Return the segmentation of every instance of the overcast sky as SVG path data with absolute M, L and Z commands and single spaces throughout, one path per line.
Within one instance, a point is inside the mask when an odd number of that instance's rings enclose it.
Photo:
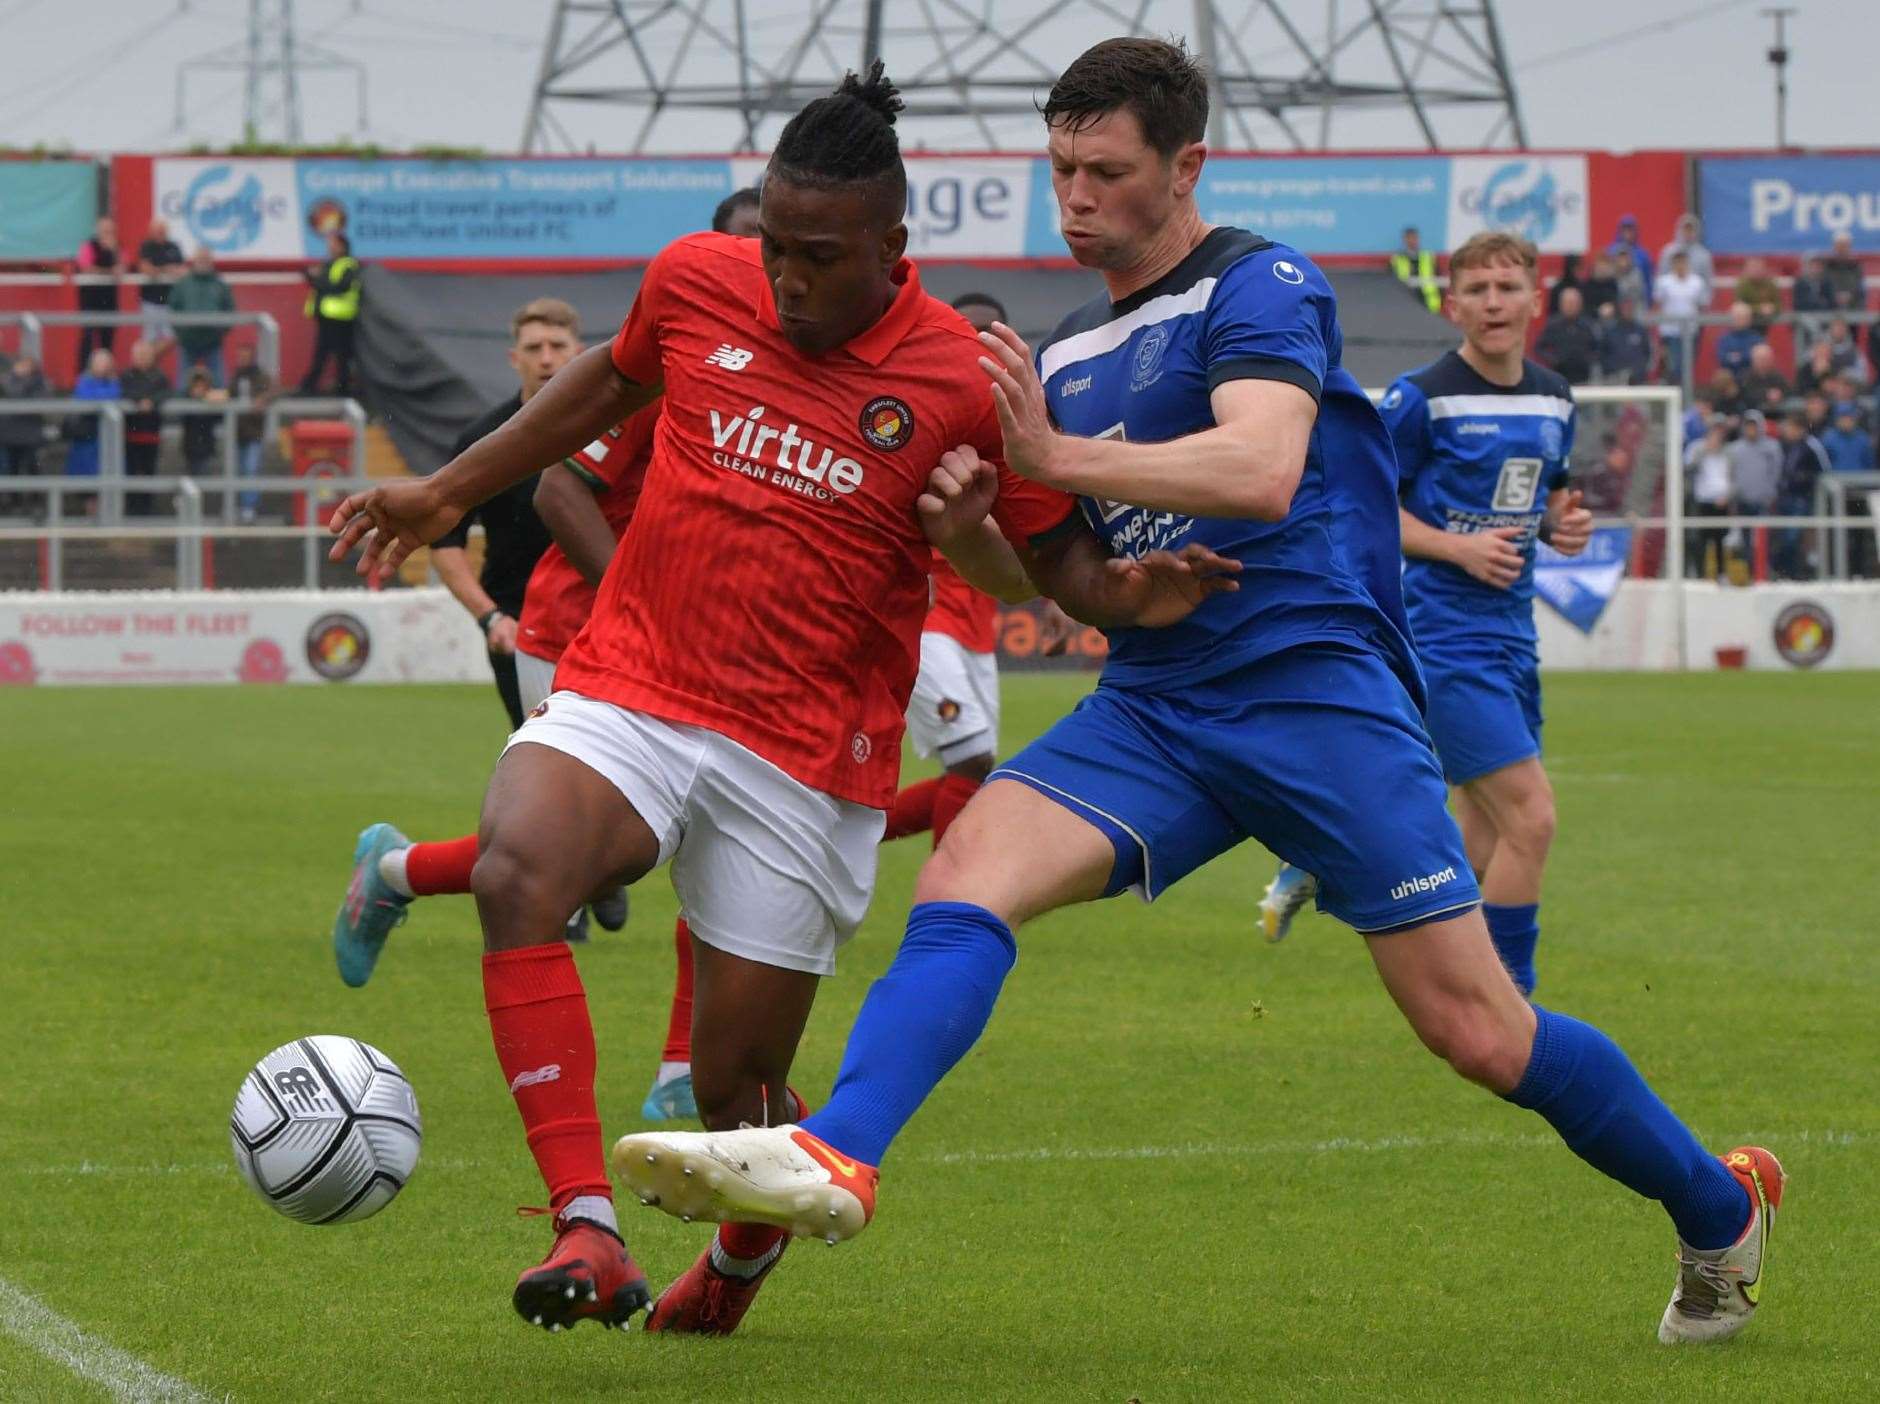
M 1775 131 L 1766 0 L 1500 0 L 1498 8 L 1533 146 L 1619 149 L 1767 146 Z M 187 75 L 182 126 L 175 124 L 178 66 L 244 37 L 249 0 L 0 0 L 0 145 L 65 145 L 82 151 L 161 150 L 240 136 L 243 79 L 239 70 L 196 70 Z M 549 0 L 294 0 L 299 38 L 364 65 L 368 122 L 360 126 L 354 84 L 346 73 L 310 72 L 301 81 L 307 139 L 351 137 L 394 147 L 446 144 L 513 152 L 519 144 L 552 5 Z M 1790 140 L 1807 145 L 1880 145 L 1880 102 L 1873 101 L 1880 58 L 1880 0 L 1793 0 Z M 688 116 L 657 128 L 653 150 L 729 150 L 736 130 L 707 116 Z M 612 152 L 631 148 L 635 124 L 617 111 L 589 108 L 567 120 L 578 142 Z M 1416 145 L 1415 131 L 1393 116 L 1345 119 L 1333 133 L 1336 145 Z M 775 49 L 791 37 L 803 0 L 746 0 L 758 38 Z M 1034 47 L 1060 66 L 1099 33 L 1089 17 L 1041 30 Z M 1449 145 L 1477 145 L 1488 125 L 1479 112 L 1444 118 L 1438 132 Z M 1270 18 L 1250 24 L 1245 36 L 1255 61 L 1286 68 Z M 972 127 L 957 124 L 922 128 L 925 144 L 964 150 L 986 145 Z M 1150 13 L 1157 27 L 1184 33 L 1192 26 L 1192 0 L 1155 0 Z M 1329 0 L 1285 0 L 1286 11 L 1309 33 L 1323 32 Z M 1026 144 L 1036 125 L 1021 122 L 995 132 L 1008 147 Z M 914 0 L 889 0 L 889 25 L 921 13 Z M 595 81 L 630 81 L 625 61 L 588 72 Z M 1043 0 L 993 4 L 1004 16 L 1030 14 Z M 988 0 L 927 0 L 932 8 L 984 6 Z M 1220 0 L 1223 15 L 1247 11 L 1249 0 Z M 834 41 L 844 61 L 859 45 L 845 34 Z M 677 38 L 661 36 L 654 53 L 670 56 Z M 893 72 L 898 47 L 891 36 L 885 50 Z M 713 78 L 733 78 L 728 63 Z M 1343 0 L 1347 18 L 1361 7 Z

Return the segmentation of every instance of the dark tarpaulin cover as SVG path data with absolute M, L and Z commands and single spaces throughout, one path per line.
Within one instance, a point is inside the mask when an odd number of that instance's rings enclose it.
M 412 471 L 427 474 L 443 464 L 457 435 L 486 408 L 515 392 L 515 377 L 506 360 L 510 315 L 535 297 L 558 296 L 576 307 L 590 345 L 614 335 L 644 276 L 642 269 L 570 274 L 475 274 L 396 271 L 366 263 L 358 365 L 371 411 L 382 418 Z M 1455 345 L 1455 332 L 1384 271 L 1327 269 L 1340 303 L 1345 365 L 1364 386 L 1377 388 Z M 1019 331 L 1033 342 L 1103 286 L 1095 273 L 1081 269 L 988 268 L 961 264 L 922 265 L 921 276 L 928 291 L 947 302 L 967 291 L 988 292 L 1004 304 Z

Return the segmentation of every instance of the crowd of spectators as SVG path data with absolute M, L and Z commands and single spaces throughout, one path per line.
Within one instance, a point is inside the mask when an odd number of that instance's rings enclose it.
M 254 343 L 242 336 L 230 348 L 232 325 L 177 324 L 176 318 L 237 312 L 237 299 L 206 246 L 185 255 L 161 218 L 151 220 L 133 254 L 125 256 L 115 221 L 103 216 L 72 259 L 76 311 L 117 314 L 123 277 L 140 274 L 132 342 L 121 354 L 117 324 L 86 324 L 78 328 L 73 378 L 63 385 L 32 356 L 20 355 L 0 363 L 0 516 L 44 516 L 45 495 L 7 489 L 6 479 L 51 473 L 83 479 L 100 474 L 99 416 L 87 411 L 8 410 L 8 401 L 68 399 L 117 402 L 123 409 L 125 472 L 132 476 L 156 476 L 166 428 L 174 424 L 178 470 L 201 476 L 217 473 L 224 458 L 223 435 L 232 429 L 238 472 L 256 478 L 262 469 L 266 407 L 282 391 L 258 362 Z M 176 412 L 178 399 L 205 404 L 240 401 L 241 411 L 232 415 Z M 131 492 L 124 499 L 127 514 L 147 516 L 158 509 L 155 494 Z M 240 499 L 241 518 L 253 522 L 260 506 L 258 493 L 246 492 Z M 69 500 L 80 512 L 96 513 L 96 497 L 76 493 Z M 174 378 L 161 367 L 174 354 Z
M 1687 511 L 1702 522 L 1687 538 L 1687 568 L 1692 575 L 1726 574 L 1732 558 L 1752 551 L 1752 534 L 1714 521 L 1721 517 L 1814 516 L 1824 475 L 1876 473 L 1875 434 L 1880 425 L 1875 369 L 1880 363 L 1880 324 L 1866 290 L 1864 266 L 1849 234 L 1838 234 L 1829 249 L 1779 269 L 1761 257 L 1744 257 L 1730 275 L 1703 242 L 1701 221 L 1687 213 L 1654 258 L 1642 244 L 1636 219 L 1622 218 L 1609 245 L 1582 256 L 1567 256 L 1546 292 L 1546 313 L 1530 354 L 1574 384 L 1689 385 L 1685 422 Z M 1810 579 L 1825 564 L 1812 558 L 1814 532 L 1779 526 L 1767 531 L 1768 567 L 1777 578 Z M 1857 573 L 1874 573 L 1873 533 L 1861 531 L 1853 564 Z M 1400 251 L 1391 268 L 1421 296 L 1426 284 L 1412 278 Z M 1720 328 L 1699 321 L 1718 312 L 1726 321 Z M 1854 493 L 1849 502 L 1857 511 L 1865 495 Z

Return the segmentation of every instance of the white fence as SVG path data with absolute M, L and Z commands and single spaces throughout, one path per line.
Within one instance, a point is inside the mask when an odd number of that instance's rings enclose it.
M 59 685 L 488 682 L 489 666 L 483 637 L 473 621 L 445 590 L 434 588 L 371 591 L 0 593 L 0 685 Z

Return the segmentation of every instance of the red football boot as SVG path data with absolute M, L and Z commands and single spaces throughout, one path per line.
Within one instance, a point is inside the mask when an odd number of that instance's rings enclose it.
M 769 1263 L 754 1277 L 744 1278 L 721 1272 L 713 1263 L 710 1245 L 690 1269 L 669 1285 L 654 1304 L 646 1321 L 646 1331 L 689 1334 L 728 1335 L 735 1330 L 789 1243 L 787 1236 L 778 1240 Z
M 558 1215 L 555 1220 L 556 1238 L 548 1257 L 519 1276 L 513 1295 L 514 1307 L 524 1320 L 550 1331 L 559 1331 L 583 1320 L 597 1320 L 604 1328 L 626 1327 L 634 1315 L 646 1308 L 650 1299 L 646 1278 L 615 1233 L 585 1219 L 567 1220 Z

